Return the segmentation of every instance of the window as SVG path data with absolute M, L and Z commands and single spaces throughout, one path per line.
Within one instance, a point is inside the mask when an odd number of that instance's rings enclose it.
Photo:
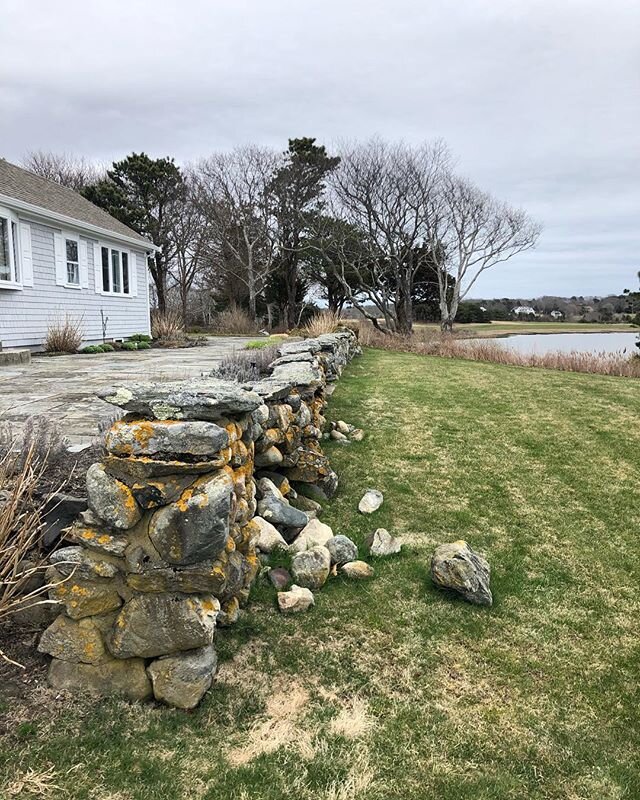
M 66 256 L 67 284 L 80 286 L 79 244 L 78 240 L 65 238 Z
M 4 216 L 0 215 L 0 284 L 5 283 L 18 284 L 20 281 L 20 263 L 18 245 L 18 226 L 16 222 L 8 216 Z
M 131 292 L 131 279 L 128 253 L 117 249 L 101 246 L 102 274 L 102 289 L 104 293 L 119 294 L 129 295 Z

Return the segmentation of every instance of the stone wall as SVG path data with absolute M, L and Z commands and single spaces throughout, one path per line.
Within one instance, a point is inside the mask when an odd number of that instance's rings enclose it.
M 210 686 L 216 669 L 214 628 L 235 623 L 261 565 L 256 548 L 263 520 L 270 522 L 289 543 L 314 515 L 315 502 L 304 498 L 304 487 L 314 486 L 329 497 L 336 491 L 338 480 L 321 448 L 326 398 L 344 366 L 359 350 L 355 334 L 346 331 L 282 345 L 267 377 L 249 386 L 207 377 L 187 382 L 117 386 L 100 395 L 126 413 L 106 435 L 107 456 L 87 471 L 88 510 L 75 520 L 66 537 L 71 544 L 53 553 L 47 579 L 57 583 L 50 596 L 65 608 L 43 635 L 38 648 L 52 656 L 48 680 L 56 688 L 88 690 L 102 694 L 123 693 L 134 700 L 151 697 L 185 709 L 195 706 Z

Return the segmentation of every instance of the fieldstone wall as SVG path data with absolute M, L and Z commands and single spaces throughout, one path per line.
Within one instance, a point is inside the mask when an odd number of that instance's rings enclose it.
M 71 544 L 53 553 L 47 579 L 57 583 L 50 596 L 65 608 L 43 635 L 38 649 L 53 656 L 48 679 L 55 688 L 90 690 L 100 694 L 123 693 L 133 699 L 153 698 L 184 709 L 194 707 L 210 686 L 216 670 L 214 628 L 235 623 L 261 565 L 256 548 L 266 520 L 288 541 L 292 541 L 314 514 L 314 501 L 303 497 L 303 486 L 316 487 L 329 497 L 335 492 L 338 480 L 321 448 L 326 397 L 345 364 L 360 350 L 354 333 L 346 331 L 282 345 L 267 377 L 249 386 L 210 378 L 171 383 L 117 386 L 100 395 L 126 413 L 106 435 L 107 456 L 87 471 L 88 510 L 79 515 L 65 537 Z

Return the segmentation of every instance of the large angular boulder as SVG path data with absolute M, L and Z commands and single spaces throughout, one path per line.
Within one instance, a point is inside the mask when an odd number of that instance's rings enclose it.
M 131 413 L 160 420 L 196 420 L 215 421 L 232 414 L 250 413 L 262 405 L 262 399 L 255 393 L 242 388 L 238 383 L 209 377 L 182 381 L 159 383 L 140 383 L 106 389 L 98 394 L 102 399 Z
M 86 618 L 75 621 L 61 613 L 43 633 L 38 646 L 38 650 L 59 659 L 76 663 L 98 664 L 112 659 L 104 645 L 101 631 L 94 618 Z
M 290 546 L 290 553 L 299 553 L 317 546 L 326 546 L 328 541 L 333 538 L 333 532 L 330 526 L 315 518 L 309 521 L 307 525 L 303 528 Z
M 440 545 L 434 552 L 431 563 L 431 576 L 434 583 L 438 587 L 452 590 L 459 594 L 467 601 L 479 605 L 492 606 L 492 594 L 490 588 L 490 566 L 484 557 L 472 550 L 466 541 L 460 540 Z
M 331 557 L 329 552 L 326 547 L 318 546 L 295 555 L 291 563 L 291 570 L 293 578 L 297 585 L 313 590 L 318 590 L 324 585 L 330 573 L 331 565 Z
M 149 658 L 185 650 L 190 650 L 210 645 L 213 640 L 217 614 L 220 607 L 218 600 L 212 596 L 194 596 L 175 593 L 171 594 L 146 594 L 136 595 L 124 605 L 117 617 L 107 644 L 112 654 L 118 658 L 129 658 L 134 657 Z
M 151 680 L 155 699 L 180 709 L 192 709 L 198 704 L 211 685 L 217 668 L 217 658 L 213 644 L 199 649 L 162 657 L 152 662 L 146 669 Z
M 145 669 L 145 662 L 142 658 L 120 659 L 113 659 L 97 664 L 75 663 L 54 658 L 49 666 L 48 683 L 52 688 L 74 692 L 87 692 L 94 695 L 106 696 L 120 694 L 133 701 L 144 700 L 152 696 L 152 686 Z
M 149 537 L 164 560 L 171 564 L 182 565 L 214 558 L 218 555 L 225 545 L 229 531 L 229 518 L 231 510 L 231 497 L 233 489 L 233 480 L 226 471 L 221 471 L 212 476 L 199 479 L 175 502 L 156 511 L 152 516 L 149 527 Z
M 96 516 L 113 528 L 124 530 L 132 528 L 141 518 L 141 511 L 129 487 L 106 472 L 105 467 L 99 463 L 95 463 L 89 469 L 86 476 L 87 502 L 90 509 Z

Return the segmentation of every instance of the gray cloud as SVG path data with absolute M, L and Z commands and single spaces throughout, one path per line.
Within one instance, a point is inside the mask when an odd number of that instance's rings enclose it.
M 637 222 L 640 203 L 640 167 L 637 132 L 640 126 L 640 7 L 627 1 L 543 0 L 473 0 L 422 2 L 418 0 L 327 0 L 312 7 L 295 0 L 171 0 L 164 2 L 5 0 L 0 35 L 0 154 L 16 162 L 29 149 L 65 150 L 108 162 L 135 149 L 188 161 L 217 149 L 252 141 L 284 149 L 288 136 L 312 135 L 329 144 L 343 138 L 365 138 L 374 134 L 415 142 L 441 136 L 451 145 L 459 170 L 506 200 L 524 206 L 545 225 L 539 248 L 485 274 L 473 292 L 478 295 L 599 294 L 633 287 L 639 263 Z

